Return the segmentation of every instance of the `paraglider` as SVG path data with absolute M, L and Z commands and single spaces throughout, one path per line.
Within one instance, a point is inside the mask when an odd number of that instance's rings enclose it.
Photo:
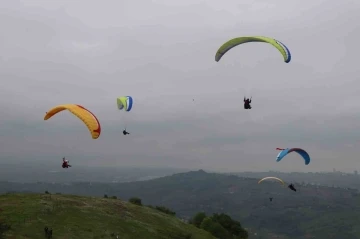
M 117 98 L 117 108 L 122 111 L 129 112 L 131 111 L 133 104 L 133 98 L 130 96 L 122 96 Z M 125 135 L 129 134 L 126 130 L 126 126 L 125 124 L 125 129 L 123 130 L 123 134 Z
M 68 168 L 72 166 L 70 165 L 69 164 L 69 160 L 66 160 L 64 156 L 63 159 L 62 168 Z
M 262 178 L 262 179 L 258 181 L 258 184 L 262 183 L 263 181 L 270 180 L 274 180 L 279 182 L 284 186 L 285 186 L 285 182 L 281 179 L 276 177 L 266 177 Z M 268 199 L 271 201 L 274 199 L 271 197 Z
M 249 98 L 246 99 L 244 96 L 244 109 L 251 109 L 252 108 L 250 104 L 252 101 L 252 96 L 249 100 Z
M 258 181 L 258 185 L 259 184 L 266 180 L 274 180 L 280 182 L 284 187 L 285 183 L 285 182 L 279 178 L 275 177 L 266 177 L 262 178 L 262 179 Z
M 254 42 L 261 42 L 270 44 L 278 50 L 282 55 L 285 63 L 289 63 L 291 60 L 291 54 L 288 48 L 281 42 L 275 39 L 263 36 L 244 36 L 246 37 L 242 37 L 234 38 L 228 41 L 221 46 L 217 51 L 215 57 L 215 61 L 219 62 L 222 57 L 231 49 L 237 46 L 245 43 Z
M 276 150 L 281 150 L 281 151 L 277 156 L 277 162 L 281 161 L 285 156 L 292 152 L 296 152 L 304 159 L 305 163 L 305 165 L 308 165 L 310 162 L 310 157 L 308 153 L 304 150 L 300 148 L 288 148 L 284 149 L 280 148 L 276 148 Z
M 291 190 L 296 192 L 297 191 L 294 186 L 295 185 L 291 184 L 288 186 Z
M 94 114 L 87 109 L 80 105 L 74 104 L 62 104 L 64 105 L 59 105 L 54 107 L 47 112 L 44 118 L 44 120 L 48 120 L 49 119 L 53 116 L 62 111 L 66 110 L 70 111 L 73 115 L 77 116 L 80 120 L 82 120 L 89 130 L 93 139 L 98 139 L 101 133 L 101 126 L 98 119 L 97 118 Z

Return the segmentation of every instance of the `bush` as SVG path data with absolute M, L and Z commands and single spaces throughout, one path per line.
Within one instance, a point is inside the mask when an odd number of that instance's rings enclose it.
M 163 206 L 156 206 L 155 209 L 169 215 L 174 215 L 172 216 L 176 215 L 176 212 L 173 211 L 168 208 L 167 208 Z
M 141 199 L 136 197 L 133 197 L 129 199 L 129 202 L 136 205 L 142 206 L 142 202 Z
M 0 239 L 4 239 L 6 238 L 5 233 L 11 229 L 11 226 L 2 222 L 0 222 Z
M 214 237 L 225 239 L 230 238 L 247 239 L 248 237 L 248 232 L 241 226 L 240 222 L 234 220 L 228 215 L 223 213 L 219 214 L 214 214 L 211 216 L 207 217 L 205 213 L 199 212 L 192 218 L 190 223 L 202 229 L 211 233 Z
M 199 228 L 202 222 L 206 216 L 207 215 L 203 212 L 201 212 L 197 213 L 191 220 L 190 218 L 190 223 L 194 225 Z

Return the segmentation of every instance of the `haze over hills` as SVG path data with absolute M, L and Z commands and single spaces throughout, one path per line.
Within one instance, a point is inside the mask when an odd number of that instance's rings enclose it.
M 23 182 L 53 182 L 58 183 L 81 182 L 121 182 L 145 180 L 168 175 L 175 173 L 189 171 L 186 169 L 177 168 L 141 167 L 97 167 L 85 165 L 73 164 L 71 171 L 67 171 L 61 168 L 61 161 L 39 161 L 27 161 L 10 160 L 2 162 L 0 169 L 0 181 Z
M 3 162 L 0 168 L 0 181 L 23 182 L 51 182 L 60 183 L 83 182 L 102 182 L 106 183 L 139 181 L 143 180 L 147 180 L 159 177 L 171 175 L 177 173 L 191 171 L 188 169 L 165 167 L 161 168 L 157 167 L 97 167 L 85 165 L 74 165 L 70 172 L 62 169 L 58 162 L 52 161 L 17 161 L 8 160 Z M 345 173 L 334 170 L 333 172 L 310 172 L 306 173 L 300 172 L 290 172 L 292 173 L 270 171 L 266 172 L 243 172 L 223 173 L 229 175 L 236 175 L 241 177 L 260 178 L 270 175 L 276 175 L 284 180 L 299 183 L 319 184 L 320 185 L 346 187 L 360 189 L 360 176 L 356 171 L 353 173 Z
M 346 173 L 334 170 L 333 172 L 306 172 L 308 173 L 292 172 L 290 173 L 273 171 L 265 172 L 245 172 L 229 173 L 229 175 L 236 175 L 242 177 L 258 178 L 262 178 L 271 175 L 275 175 L 280 178 L 287 181 L 295 182 L 305 184 L 321 185 L 326 186 L 335 187 L 354 188 L 360 190 L 360 176 L 356 170 L 352 173 Z

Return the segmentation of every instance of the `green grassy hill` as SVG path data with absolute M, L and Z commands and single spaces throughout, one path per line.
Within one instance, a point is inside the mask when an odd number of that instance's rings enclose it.
M 207 232 L 199 229 L 189 224 L 184 223 L 177 218 L 148 207 L 135 205 L 117 199 L 75 196 L 70 195 L 30 194 L 6 194 L 0 196 L 0 219 L 7 224 L 11 224 L 11 230 L 6 233 L 6 238 L 22 239 L 29 238 L 34 238 L 36 239 L 45 238 L 44 227 L 47 226 L 53 229 L 53 238 L 73 239 L 77 238 L 81 239 L 96 238 L 115 238 L 117 234 L 122 239 L 213 239 L 215 238 Z
M 276 238 L 280 239 L 302 239 L 306 238 L 327 239 L 360 239 L 360 193 L 355 189 L 320 186 L 301 183 L 295 183 L 297 189 L 296 193 L 279 185 L 279 183 L 269 181 L 262 184 L 258 184 L 259 179 L 238 177 L 207 172 L 200 170 L 140 182 L 116 183 L 76 182 L 69 184 L 0 182 L 0 192 L 36 192 L 40 193 L 48 190 L 55 193 L 84 195 L 93 196 L 113 195 L 126 200 L 132 197 L 139 197 L 144 204 L 164 206 L 176 212 L 177 217 L 189 219 L 201 210 L 208 215 L 215 213 L 225 213 L 241 223 L 241 225 L 249 231 L 249 238 L 260 239 Z M 273 197 L 273 201 L 269 202 L 269 197 Z M 278 176 L 275 174 L 267 176 Z

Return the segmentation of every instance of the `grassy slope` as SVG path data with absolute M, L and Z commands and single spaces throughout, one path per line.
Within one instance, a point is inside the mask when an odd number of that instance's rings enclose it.
M 90 197 L 84 197 L 68 195 L 26 194 L 7 194 L 0 196 L 0 207 L 1 209 L 0 218 L 12 225 L 12 230 L 7 234 L 9 238 L 14 238 L 18 239 L 27 238 L 44 238 L 43 228 L 46 226 L 53 228 L 53 238 L 75 239 L 96 238 L 112 238 L 111 233 L 118 234 L 120 239 L 153 239 L 172 238 L 185 239 L 184 235 L 191 232 L 192 236 L 191 239 L 215 239 L 211 235 L 204 231 L 196 228 L 191 225 L 184 223 L 175 217 L 164 214 L 156 210 L 146 207 L 137 206 L 120 200 Z

